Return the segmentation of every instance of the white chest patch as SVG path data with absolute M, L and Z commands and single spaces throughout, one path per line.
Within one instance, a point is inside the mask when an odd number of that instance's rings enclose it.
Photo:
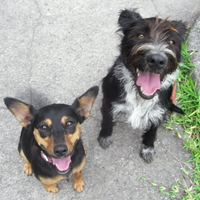
M 163 121 L 164 114 L 168 110 L 159 104 L 159 100 L 158 95 L 155 95 L 152 99 L 148 100 L 143 100 L 138 93 L 131 72 L 122 64 L 119 65 L 115 67 L 114 74 L 120 82 L 124 87 L 125 91 L 125 98 L 123 99 L 125 103 L 118 103 L 114 102 L 113 105 L 112 112 L 114 116 L 121 114 L 125 114 L 125 119 L 124 119 L 126 122 L 131 124 L 134 129 L 137 129 L 144 130 L 150 126 L 151 124 L 158 125 Z M 161 86 L 161 90 L 170 87 L 170 86 L 175 80 L 178 73 L 178 71 L 175 71 L 174 73 L 167 75 L 165 79 L 162 83 Z M 124 94 L 121 95 L 124 96 Z

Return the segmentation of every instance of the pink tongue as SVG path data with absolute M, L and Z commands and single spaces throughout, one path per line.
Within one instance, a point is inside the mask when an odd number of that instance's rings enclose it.
M 57 167 L 59 171 L 66 171 L 68 169 L 71 162 L 71 156 L 69 156 L 67 157 L 58 159 L 54 158 L 52 158 L 53 164 L 53 165 L 57 165 L 55 166 Z
M 140 70 L 137 80 L 136 84 L 141 87 L 143 91 L 146 95 L 150 95 L 154 94 L 156 90 L 161 88 L 160 77 L 160 75 L 158 74 L 146 72 L 141 72 Z

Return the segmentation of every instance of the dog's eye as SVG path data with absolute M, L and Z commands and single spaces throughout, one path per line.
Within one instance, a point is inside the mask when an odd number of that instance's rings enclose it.
M 145 38 L 144 37 L 144 35 L 142 34 L 138 34 L 137 37 L 141 39 Z
M 42 125 L 41 127 L 40 125 L 40 130 L 46 131 L 47 129 L 48 131 L 48 126 L 44 125 Z
M 169 43 L 171 45 L 175 44 L 175 41 L 174 40 L 170 40 Z
M 73 122 L 69 121 L 68 121 L 65 126 L 68 127 L 72 126 L 73 124 Z

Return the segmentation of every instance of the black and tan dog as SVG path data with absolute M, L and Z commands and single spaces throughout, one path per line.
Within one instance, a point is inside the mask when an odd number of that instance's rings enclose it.
M 144 131 L 143 140 L 143 144 L 141 150 L 141 155 L 146 162 L 151 162 L 155 153 L 154 148 L 154 143 L 158 127 L 163 121 L 168 109 L 183 113 L 181 109 L 175 106 L 170 98 L 172 94 L 172 86 L 178 73 L 177 69 L 177 65 L 180 59 L 181 43 L 183 41 L 186 30 L 185 24 L 180 21 L 168 21 L 168 19 L 159 19 L 158 17 L 148 18 L 143 18 L 134 10 L 123 10 L 120 14 L 118 22 L 123 34 L 121 44 L 120 55 L 117 59 L 107 75 L 103 80 L 103 97 L 102 114 L 103 118 L 102 123 L 102 127 L 98 139 L 101 147 L 106 148 L 110 145 L 111 141 L 110 137 L 112 133 L 113 126 L 112 117 L 121 113 L 125 113 L 126 115 L 125 121 L 131 124 L 134 129 L 138 129 Z
M 23 127 L 18 148 L 21 157 L 25 159 L 24 172 L 28 175 L 34 174 L 42 183 L 47 191 L 55 193 L 58 192 L 57 182 L 68 178 L 74 174 L 74 180 L 73 187 L 78 192 L 82 192 L 84 184 L 82 177 L 82 170 L 85 164 L 85 152 L 80 135 L 81 135 L 81 124 L 89 115 L 98 92 L 98 87 L 96 86 L 90 89 L 74 101 L 73 105 L 59 104 L 55 104 L 49 105 L 37 110 L 34 107 L 16 99 L 7 97 L 4 100 L 7 107 L 20 122 Z

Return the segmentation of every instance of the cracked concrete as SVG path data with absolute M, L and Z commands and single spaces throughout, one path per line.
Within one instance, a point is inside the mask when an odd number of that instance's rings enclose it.
M 11 96 L 32 104 L 37 108 L 52 103 L 62 103 L 71 104 L 75 98 L 94 85 L 101 85 L 101 81 L 118 54 L 118 47 L 120 40 L 117 23 L 119 11 L 125 8 L 138 8 L 138 12 L 144 17 L 159 16 L 163 18 L 170 16 L 170 20 L 183 20 L 193 25 L 196 19 L 198 27 L 200 6 L 199 0 L 190 1 L 186 0 L 169 1 L 163 0 L 132 1 L 122 0 L 106 1 L 88 0 L 66 1 L 62 0 L 52 1 L 42 0 L 38 1 L 12 0 L 8 1 L 2 0 L 0 6 L 0 85 L 1 89 L 0 98 Z M 83 173 L 85 184 L 84 192 L 77 194 L 72 187 L 72 178 L 69 182 L 61 181 L 58 185 L 60 190 L 58 194 L 49 194 L 34 176 L 28 177 L 23 173 L 24 162 L 18 155 L 17 148 L 21 127 L 14 117 L 5 108 L 4 102 L 0 100 L 0 127 L 1 131 L 0 142 L 1 148 L 0 165 L 1 173 L 0 177 L 1 199 L 84 199 L 89 200 L 100 199 L 115 199 L 151 200 L 169 199 L 161 194 L 148 183 L 141 180 L 142 176 L 161 185 L 170 186 L 174 184 L 176 179 L 185 179 L 182 169 L 183 163 L 190 158 L 190 154 L 184 150 L 182 142 L 172 131 L 166 131 L 163 126 L 160 127 L 156 144 L 156 155 L 153 163 L 147 165 L 139 156 L 139 152 L 141 140 L 141 133 L 135 132 L 125 123 L 117 122 L 114 128 L 113 144 L 106 150 L 100 148 L 97 142 L 98 133 L 100 129 L 101 117 L 100 111 L 102 95 L 101 90 L 94 105 L 91 115 L 82 126 L 82 138 L 87 150 L 87 161 Z M 198 32 L 188 40 L 192 43 L 199 36 Z M 199 70 L 198 53 L 196 57 Z M 192 48 L 198 43 L 197 39 Z M 186 177 L 186 184 L 190 185 Z

